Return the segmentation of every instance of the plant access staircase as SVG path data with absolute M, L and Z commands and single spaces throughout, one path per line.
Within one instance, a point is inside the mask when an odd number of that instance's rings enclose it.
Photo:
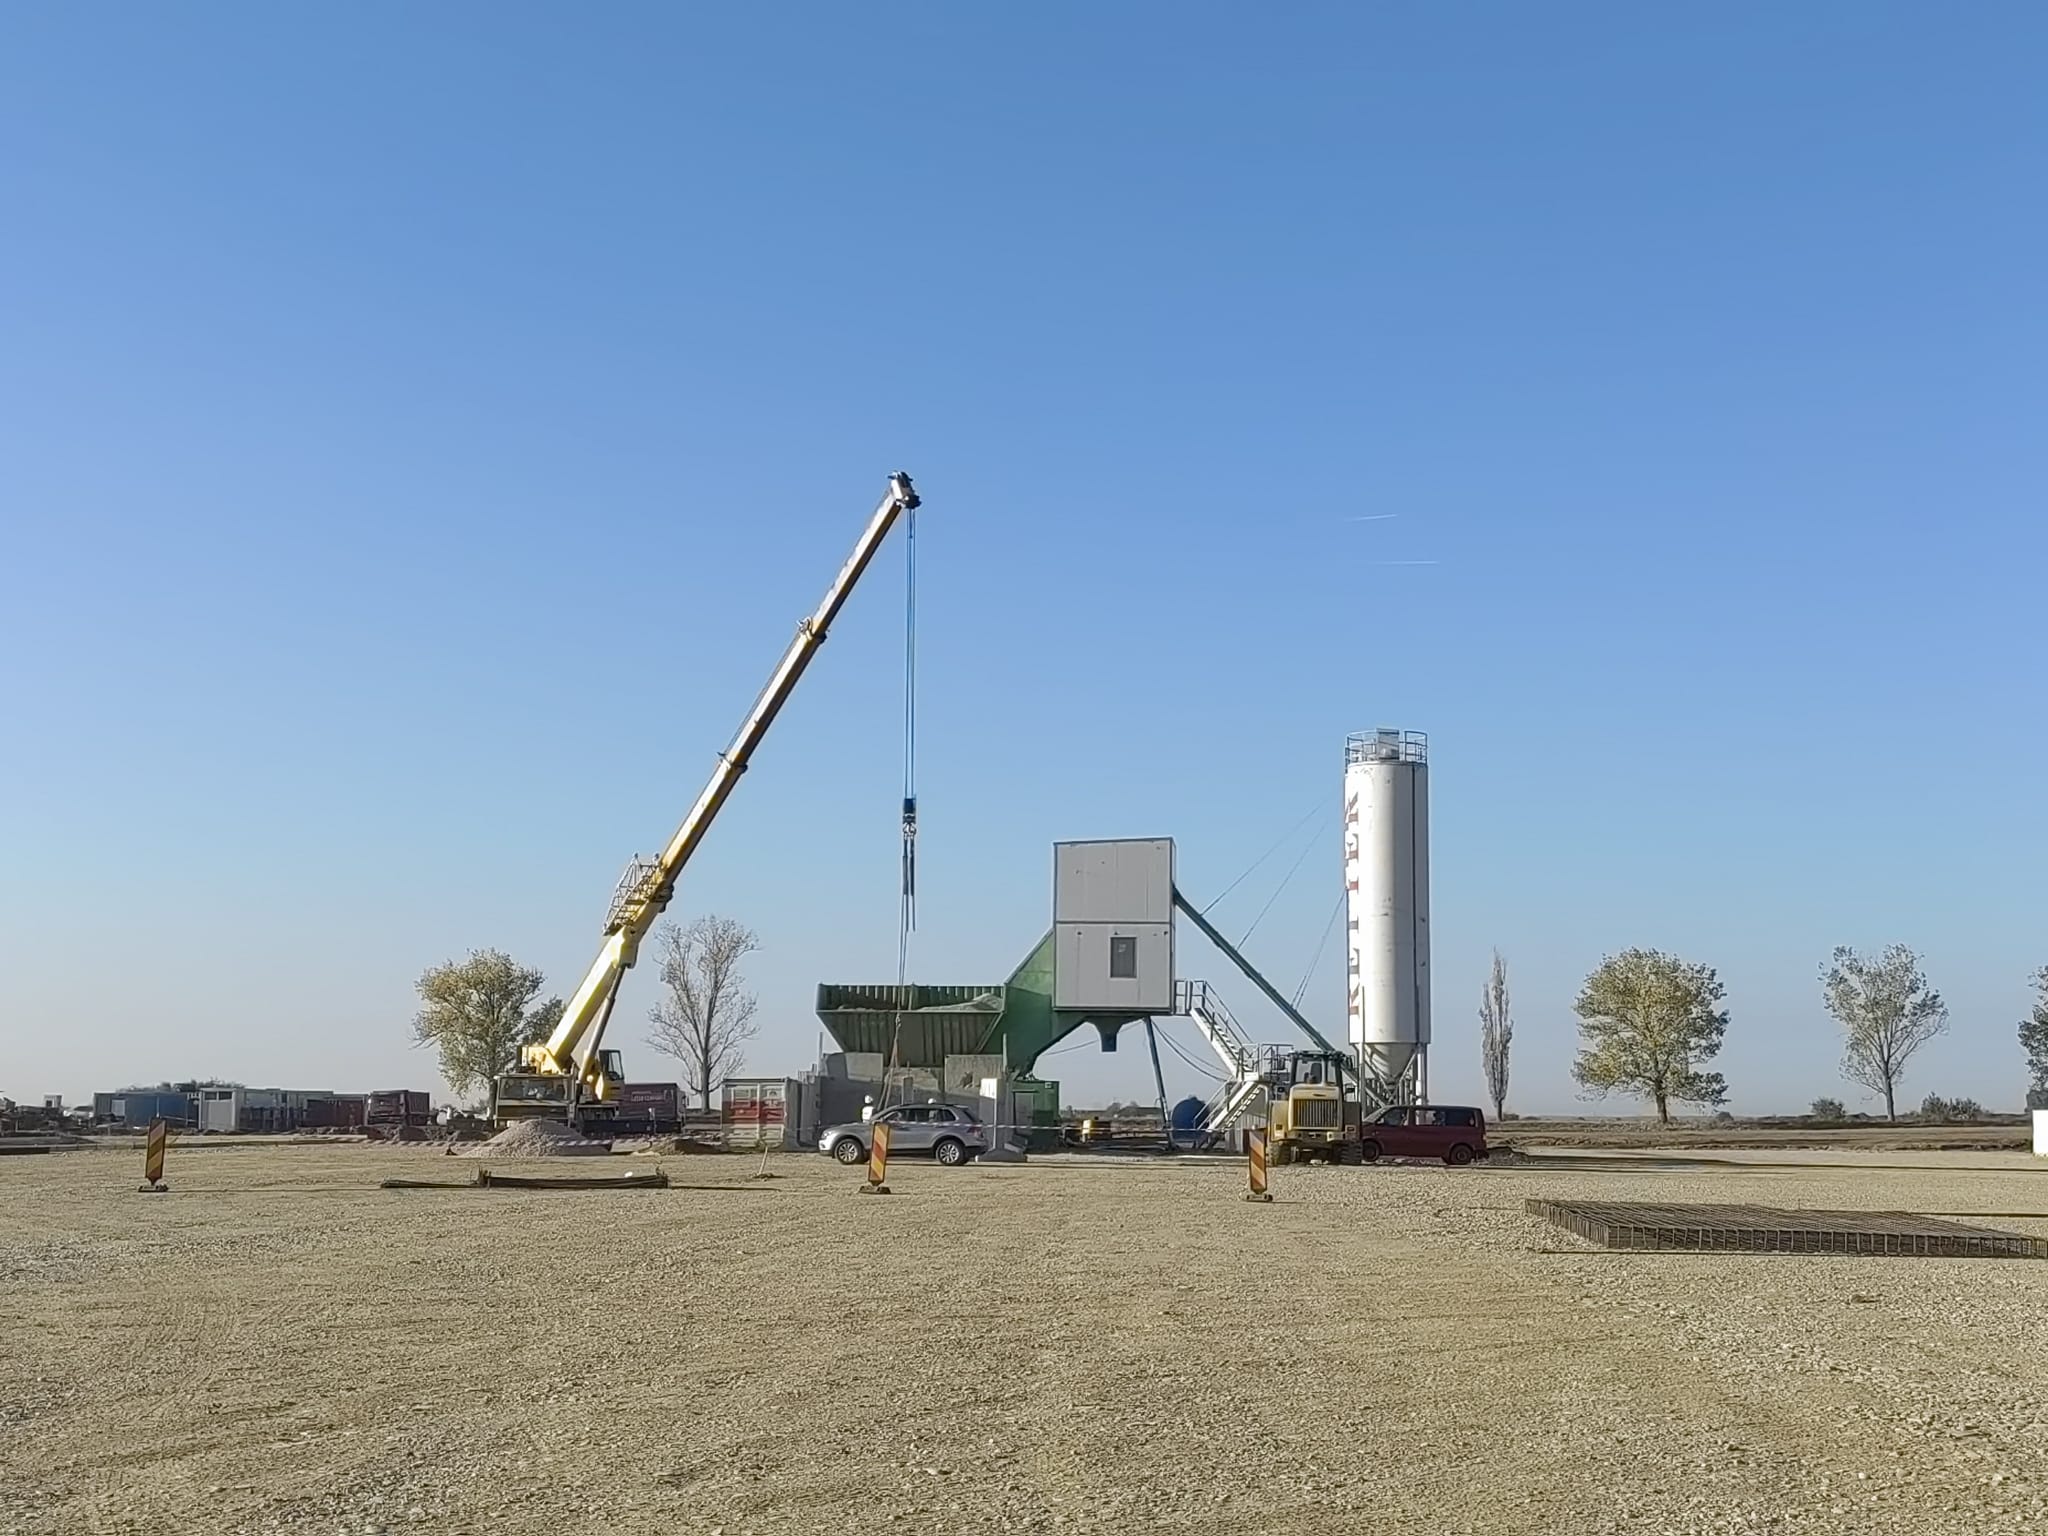
M 1268 1083 L 1258 1052 L 1219 995 L 1206 981 L 1177 981 L 1174 1014 L 1189 1017 L 1224 1067 L 1225 1079 L 1207 1109 L 1201 1129 L 1209 1142 L 1224 1136 Z

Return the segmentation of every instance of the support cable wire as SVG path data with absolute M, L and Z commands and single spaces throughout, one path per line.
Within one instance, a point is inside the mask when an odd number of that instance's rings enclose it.
M 1348 892 L 1340 887 L 1337 899 L 1312 958 L 1291 998 L 1295 1007 L 1299 1007 L 1337 921 L 1344 908 Z
M 1327 805 L 1324 797 L 1319 797 L 1315 805 L 1306 813 L 1249 866 L 1201 909 L 1205 915 L 1225 898 L 1298 832 L 1319 811 L 1327 811 Z
M 1328 815 L 1326 810 L 1323 820 L 1318 822 L 1315 832 L 1303 847 L 1280 884 L 1268 899 L 1244 934 L 1236 943 L 1241 950 L 1289 884 L 1321 837 Z

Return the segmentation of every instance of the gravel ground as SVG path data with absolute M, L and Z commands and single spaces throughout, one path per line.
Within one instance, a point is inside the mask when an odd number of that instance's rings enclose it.
M 756 1158 L 668 1159 L 675 1186 L 660 1192 L 378 1191 L 387 1174 L 469 1176 L 471 1166 L 416 1149 L 283 1147 L 225 1152 L 172 1148 L 169 1196 L 139 1196 L 133 1155 L 99 1152 L 0 1160 L 0 1532 L 439 1532 L 1242 1531 L 1961 1533 L 2044 1528 L 2048 1514 L 2048 1262 L 1602 1254 L 1523 1216 L 1527 1195 L 1971 1212 L 2048 1211 L 2048 1167 L 2022 1155 L 1761 1157 L 1721 1163 L 1568 1157 L 1465 1170 L 1400 1166 L 1275 1169 L 1276 1204 L 1245 1204 L 1235 1166 L 1052 1159 L 951 1171 L 898 1161 L 891 1199 L 858 1196 L 859 1174 L 814 1157 L 779 1157 L 764 1181 Z M 1989 1223 L 2048 1235 L 2043 1217 Z

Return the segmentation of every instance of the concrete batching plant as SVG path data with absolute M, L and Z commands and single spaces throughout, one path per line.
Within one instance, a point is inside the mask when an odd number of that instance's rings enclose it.
M 1427 737 L 1419 733 L 1384 728 L 1347 739 L 1344 779 L 1344 868 L 1347 897 L 1347 1037 L 1363 1073 L 1395 1101 L 1427 1102 L 1427 1053 L 1431 1036 Z

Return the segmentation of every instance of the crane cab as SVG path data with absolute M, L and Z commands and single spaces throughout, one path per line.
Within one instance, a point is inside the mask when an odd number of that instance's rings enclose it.
M 599 1050 L 594 1072 L 580 1085 L 572 1074 L 525 1071 L 505 1074 L 497 1079 L 495 1118 L 501 1127 L 521 1119 L 560 1119 L 581 1129 L 607 1117 L 624 1077 L 620 1052 L 614 1049 Z

